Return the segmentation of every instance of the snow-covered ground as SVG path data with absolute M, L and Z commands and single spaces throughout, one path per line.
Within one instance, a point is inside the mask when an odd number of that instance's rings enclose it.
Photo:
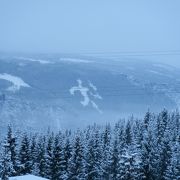
M 41 64 L 49 64 L 53 63 L 53 62 L 46 60 L 38 59 L 23 57 L 15 57 L 15 59 L 17 59 L 27 61 L 37 62 Z
M 13 91 L 14 92 L 20 90 L 21 87 L 24 87 L 29 88 L 30 86 L 26 83 L 19 77 L 4 73 L 5 74 L 0 74 L 0 79 L 8 81 L 12 83 L 13 85 L 9 87 L 8 88 L 9 91 Z
M 60 61 L 74 63 L 91 63 L 94 61 L 91 61 L 83 59 L 69 58 L 60 58 Z
M 49 179 L 38 177 L 39 176 L 29 175 L 26 175 L 22 176 L 10 177 L 9 180 L 47 180 Z
M 89 105 L 90 103 L 94 109 L 95 108 L 99 113 L 103 113 L 102 112 L 99 108 L 97 104 L 91 99 L 91 97 L 95 99 L 100 99 L 101 101 L 102 97 L 97 93 L 97 87 L 93 84 L 90 82 L 89 83 L 89 87 L 95 92 L 91 92 L 89 88 L 88 87 L 84 87 L 82 84 L 82 80 L 79 79 L 77 80 L 78 86 L 74 86 L 69 90 L 71 95 L 74 95 L 76 91 L 79 91 L 82 96 L 83 96 L 84 100 L 80 102 L 84 107 Z

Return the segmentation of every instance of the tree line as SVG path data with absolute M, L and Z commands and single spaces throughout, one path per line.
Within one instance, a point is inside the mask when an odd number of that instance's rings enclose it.
M 0 163 L 0 176 L 2 180 L 6 180 L 11 176 L 15 176 L 31 174 L 43 177 L 52 180 L 180 180 L 180 115 L 178 111 L 170 112 L 170 113 L 165 109 L 157 115 L 148 111 L 142 119 L 137 119 L 132 117 L 127 120 L 120 120 L 114 125 L 107 124 L 103 126 L 93 125 L 75 132 L 70 131 L 48 132 L 44 134 L 23 133 L 17 134 L 9 125 L 7 134 L 0 146 L 1 150 Z

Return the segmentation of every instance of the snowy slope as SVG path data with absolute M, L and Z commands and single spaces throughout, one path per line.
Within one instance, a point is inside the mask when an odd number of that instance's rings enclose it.
M 38 59 L 23 57 L 15 57 L 15 59 L 27 61 L 37 62 L 41 64 L 50 64 L 53 62 L 46 60 Z
M 32 175 L 26 175 L 22 176 L 10 177 L 9 180 L 48 180 L 45 178 L 43 178 Z
M 76 90 L 77 92 L 79 91 L 83 98 L 83 100 L 79 102 L 84 106 L 84 107 L 89 105 L 91 104 L 93 108 L 95 108 L 99 113 L 103 113 L 102 112 L 99 108 L 98 105 L 90 98 L 101 99 L 103 98 L 97 93 L 97 89 L 96 86 L 94 86 L 90 81 L 89 83 L 89 87 L 83 87 L 82 82 L 80 79 L 77 80 L 78 86 L 74 86 L 70 88 L 72 89 L 69 90 L 71 95 L 75 95 Z M 92 92 L 89 88 L 90 87 L 95 93 Z
M 169 66 L 155 62 L 147 62 L 136 61 L 129 59 L 100 58 L 71 55 L 36 55 L 22 56 L 11 55 L 0 57 L 0 118 L 2 122 L 0 124 L 0 129 L 4 129 L 10 122 L 16 128 L 20 127 L 26 129 L 42 130 L 48 127 L 55 129 L 59 129 L 79 127 L 85 126 L 90 123 L 103 123 L 117 121 L 121 116 L 125 117 L 134 114 L 140 116 L 149 108 L 153 111 L 158 111 L 165 107 L 171 109 L 176 108 L 180 106 L 179 85 L 180 87 L 180 72 L 178 68 Z
M 8 88 L 7 90 L 15 92 L 16 91 L 20 90 L 21 87 L 27 87 L 25 88 L 29 87 L 31 87 L 20 78 L 9 74 L 3 73 L 5 74 L 0 74 L 0 79 L 8 81 L 12 83 L 13 85 L 9 87 Z

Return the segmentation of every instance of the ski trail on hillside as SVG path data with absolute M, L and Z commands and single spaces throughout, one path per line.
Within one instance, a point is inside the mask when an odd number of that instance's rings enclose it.
M 102 112 L 99 107 L 91 98 L 102 100 L 102 97 L 97 93 L 97 89 L 95 85 L 94 85 L 90 82 L 88 83 L 89 87 L 84 87 L 82 84 L 82 80 L 79 79 L 77 80 L 78 86 L 74 86 L 69 90 L 71 95 L 75 95 L 76 94 L 74 93 L 79 91 L 81 95 L 82 95 L 84 99 L 81 101 L 79 102 L 85 107 L 91 104 L 93 108 L 97 110 L 99 113 L 103 113 Z M 90 89 L 90 87 L 93 91 L 93 93 Z

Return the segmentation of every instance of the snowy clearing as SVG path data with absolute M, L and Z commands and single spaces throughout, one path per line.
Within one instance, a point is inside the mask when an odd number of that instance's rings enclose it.
M 5 74 L 0 74 L 0 79 L 8 81 L 12 83 L 13 85 L 8 88 L 7 90 L 15 92 L 16 91 L 20 90 L 21 87 L 25 87 L 27 88 L 31 87 L 20 78 L 9 74 L 3 73 Z
M 97 91 L 97 88 L 93 83 L 89 82 L 89 86 L 95 91 Z
M 81 59 L 69 58 L 60 58 L 60 61 L 74 63 L 93 63 L 93 61 L 85 60 Z
M 83 87 L 82 82 L 79 78 L 79 80 L 77 80 L 78 86 L 75 86 L 73 87 L 69 90 L 71 95 L 74 95 L 76 91 L 79 91 L 83 97 L 84 99 L 84 100 L 80 102 L 84 107 L 89 105 L 90 103 L 94 109 L 95 108 L 99 113 L 103 113 L 102 112 L 99 108 L 97 104 L 92 100 L 91 100 L 90 96 L 94 98 L 95 99 L 102 99 L 102 98 L 97 92 L 96 94 L 97 89 L 96 86 L 91 83 L 89 83 L 90 88 L 92 88 L 95 92 L 96 93 L 92 93 L 89 88 L 85 87 Z
M 45 60 L 37 59 L 32 58 L 20 57 L 14 57 L 17 59 L 22 60 L 35 62 L 39 62 L 41 64 L 52 64 L 53 62 Z
M 49 179 L 38 177 L 39 176 L 29 175 L 26 175 L 22 176 L 10 177 L 9 180 L 47 180 Z

